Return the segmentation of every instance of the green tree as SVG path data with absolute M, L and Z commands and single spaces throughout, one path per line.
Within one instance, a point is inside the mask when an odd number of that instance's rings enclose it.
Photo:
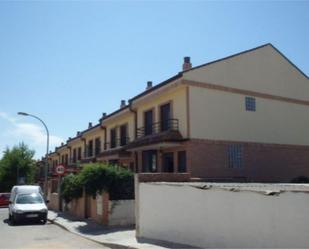
M 26 184 L 33 184 L 34 182 L 36 170 L 35 162 L 33 158 L 35 152 L 29 149 L 28 146 L 21 142 L 18 146 L 14 146 L 12 149 L 8 148 L 5 150 L 2 158 L 0 161 L 0 192 L 10 191 L 11 187 L 17 184 L 17 180 L 23 178 Z

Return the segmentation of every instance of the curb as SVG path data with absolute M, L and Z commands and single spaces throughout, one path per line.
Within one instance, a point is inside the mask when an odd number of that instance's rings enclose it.
M 54 224 L 67 231 L 71 233 L 79 236 L 88 240 L 102 245 L 108 247 L 115 249 L 139 249 L 134 247 L 121 245 L 117 244 L 104 242 L 93 239 L 76 232 L 70 230 L 66 227 L 53 219 L 47 218 L 47 219 L 50 223 Z

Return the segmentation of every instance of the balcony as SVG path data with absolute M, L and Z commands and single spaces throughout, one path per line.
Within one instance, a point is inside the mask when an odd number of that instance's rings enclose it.
M 105 143 L 104 147 L 105 149 L 97 156 L 99 157 L 113 155 L 118 154 L 118 156 L 127 156 L 131 154 L 127 152 L 123 149 L 130 143 L 130 138 L 128 137 L 120 137 L 122 138 L 117 138 L 111 142 Z
M 157 134 L 164 132 L 173 131 L 179 131 L 179 120 L 177 119 L 167 119 L 167 120 L 159 122 L 156 122 L 137 129 L 137 139 L 147 136 L 149 136 Z
M 159 122 L 153 123 L 147 126 L 138 128 L 137 131 L 137 138 L 132 142 L 126 146 L 125 147 L 126 150 L 133 151 L 136 147 L 146 146 L 163 143 L 177 143 L 183 141 L 183 137 L 179 131 L 179 120 L 177 119 L 168 119 L 163 122 Z
M 118 148 L 126 145 L 129 144 L 130 140 L 130 138 L 128 137 L 120 137 L 122 138 L 117 138 L 107 143 L 105 143 L 105 150 L 108 150 Z

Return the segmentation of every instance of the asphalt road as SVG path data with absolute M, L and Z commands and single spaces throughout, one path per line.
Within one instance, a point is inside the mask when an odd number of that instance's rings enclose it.
M 45 225 L 33 222 L 29 223 L 24 223 L 13 226 L 9 223 L 8 218 L 8 208 L 0 208 L 0 248 L 3 249 L 48 249 L 74 249 L 78 248 L 83 249 L 101 248 L 99 249 L 107 248 L 100 244 L 90 241 L 79 236 L 73 234 L 49 222 L 48 221 Z

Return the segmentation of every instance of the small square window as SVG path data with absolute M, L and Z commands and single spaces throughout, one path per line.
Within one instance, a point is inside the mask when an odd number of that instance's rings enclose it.
M 256 99 L 253 97 L 246 97 L 245 99 L 245 103 L 246 111 L 256 111 Z

